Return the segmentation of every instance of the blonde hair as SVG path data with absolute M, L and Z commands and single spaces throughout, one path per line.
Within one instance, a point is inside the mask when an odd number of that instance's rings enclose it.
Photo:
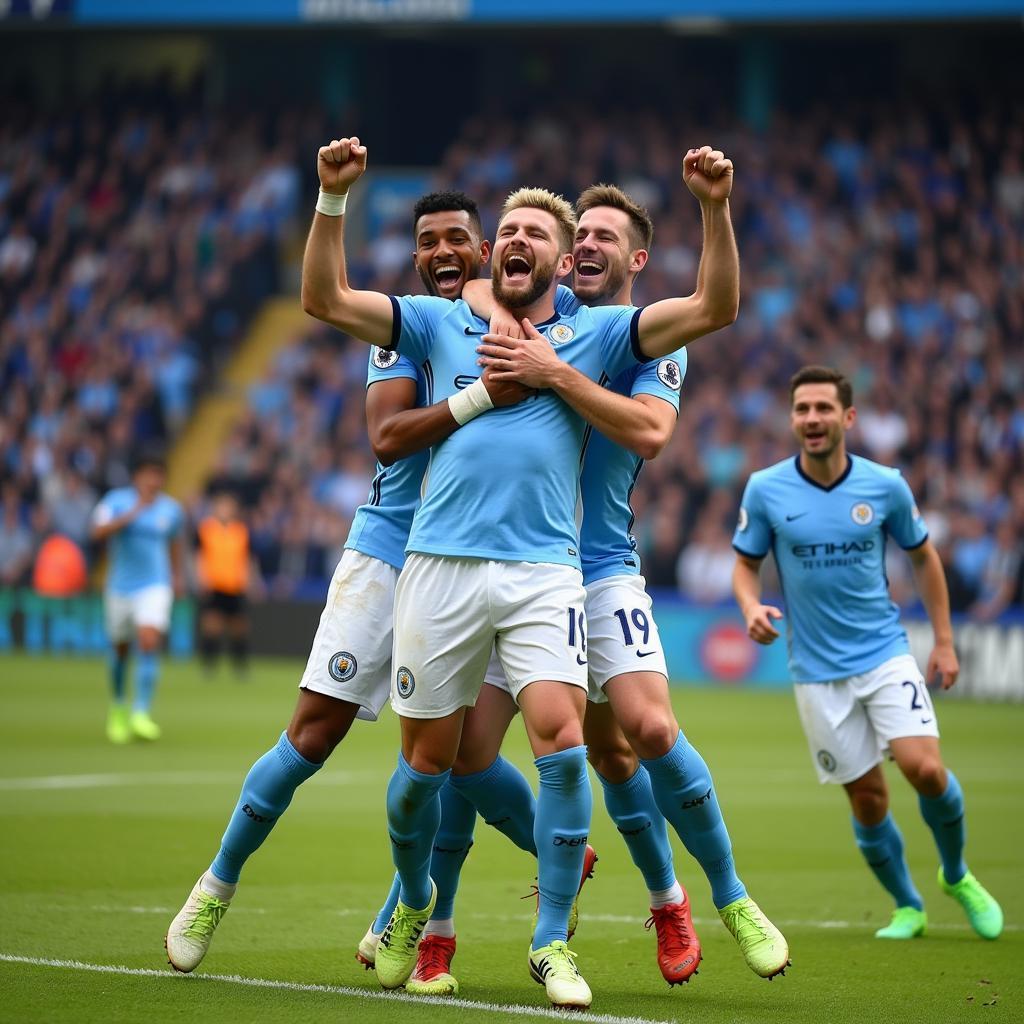
M 572 252 L 577 226 L 577 220 L 572 207 L 561 195 L 557 195 L 543 188 L 531 187 L 523 187 L 510 194 L 503 205 L 499 219 L 499 224 L 509 214 L 517 209 L 528 208 L 540 209 L 552 215 L 556 222 L 561 238 L 563 252 Z
M 628 217 L 635 247 L 649 250 L 653 240 L 653 224 L 648 211 L 617 186 L 601 183 L 589 187 L 581 193 L 576 203 L 575 213 L 580 217 L 589 210 L 601 206 L 605 206 L 617 209 L 625 213 Z

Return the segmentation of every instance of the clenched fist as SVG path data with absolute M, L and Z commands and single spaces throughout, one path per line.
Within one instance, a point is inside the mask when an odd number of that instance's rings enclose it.
M 730 197 L 733 180 L 733 163 L 720 151 L 714 150 L 709 146 L 704 146 L 699 149 L 692 149 L 684 156 L 682 169 L 684 181 L 693 195 L 702 202 L 723 202 Z
M 329 145 L 321 147 L 318 152 L 317 169 L 322 191 L 329 194 L 344 195 L 355 181 L 365 172 L 367 161 L 367 148 L 361 145 L 358 137 L 333 140 Z

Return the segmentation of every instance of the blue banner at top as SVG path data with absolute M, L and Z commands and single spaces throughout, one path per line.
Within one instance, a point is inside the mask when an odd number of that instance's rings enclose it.
M 877 20 L 1010 17 L 1024 14 L 1024 0 L 628 0 L 481 0 L 25 0 L 23 0 L 0 0 L 0 16 L 46 17 L 49 11 L 64 13 L 71 7 L 74 19 L 80 23 L 130 25 L 159 24 L 240 24 L 263 25 L 310 23 L 425 23 L 429 22 L 502 23 L 658 22 L 675 20 L 720 21 L 778 21 Z

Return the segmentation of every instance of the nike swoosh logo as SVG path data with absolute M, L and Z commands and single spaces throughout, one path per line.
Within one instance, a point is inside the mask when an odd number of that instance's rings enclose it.
M 786 514 L 786 522 L 792 521 L 808 514 L 807 512 L 803 512 L 793 515 Z
M 577 664 L 581 666 L 587 665 L 587 660 L 580 655 L 577 655 L 576 658 Z
M 652 650 L 645 652 L 637 651 L 635 655 L 639 658 L 643 658 L 652 655 L 656 653 L 656 651 Z
M 479 336 L 481 337 L 488 333 L 487 331 L 478 331 L 471 328 L 467 326 L 464 330 L 465 335 L 470 336 Z
M 928 724 L 932 722 L 934 720 L 931 718 L 922 718 L 921 720 L 921 724 Z

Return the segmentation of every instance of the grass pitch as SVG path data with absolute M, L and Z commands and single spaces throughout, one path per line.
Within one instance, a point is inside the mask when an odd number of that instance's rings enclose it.
M 260 662 L 245 685 L 225 675 L 206 683 L 192 663 L 167 664 L 155 714 L 166 735 L 160 743 L 114 748 L 105 741 L 106 678 L 100 661 L 0 658 L 0 1021 L 163 1021 L 358 1022 L 527 1021 L 549 1017 L 542 989 L 528 979 L 525 961 L 533 903 L 520 901 L 536 871 L 532 860 L 480 823 L 456 910 L 459 944 L 455 965 L 467 1006 L 381 998 L 374 977 L 357 966 L 353 950 L 391 880 L 390 852 L 383 822 L 384 794 L 397 749 L 398 721 L 388 712 L 376 726 L 359 723 L 325 769 L 298 792 L 292 807 L 246 868 L 239 891 L 197 976 L 176 976 L 166 964 L 162 943 L 166 926 L 212 857 L 248 766 L 274 742 L 291 714 L 300 664 Z M 706 960 L 690 985 L 669 991 L 656 969 L 654 932 L 645 932 L 646 890 L 605 813 L 596 785 L 593 839 L 601 860 L 583 895 L 581 927 L 573 945 L 595 994 L 593 1012 L 575 1019 L 663 1021 L 910 1024 L 1024 1019 L 1022 853 L 1024 848 L 1023 707 L 946 703 L 940 708 L 945 758 L 958 773 L 967 795 L 970 867 L 1003 903 L 1008 927 L 1000 941 L 987 944 L 969 932 L 959 907 L 939 892 L 934 879 L 938 859 L 909 787 L 890 770 L 895 814 L 903 830 L 913 875 L 926 900 L 931 926 L 925 939 L 888 945 L 871 937 L 892 909 L 854 848 L 843 794 L 817 785 L 789 693 L 675 690 L 680 722 L 713 769 L 744 882 L 790 940 L 794 967 L 769 985 L 749 972 L 716 916 L 702 872 L 675 841 L 678 875 L 690 891 Z M 506 753 L 535 779 L 523 731 L 514 725 Z

